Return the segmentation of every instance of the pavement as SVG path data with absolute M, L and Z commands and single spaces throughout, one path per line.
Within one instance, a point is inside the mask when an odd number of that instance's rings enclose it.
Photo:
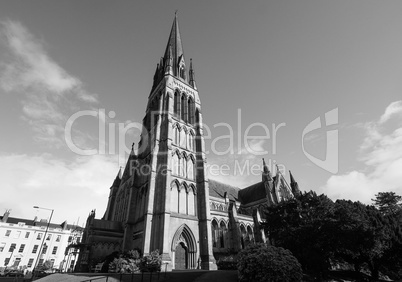
M 95 275 L 90 273 L 86 274 L 85 273 L 77 274 L 53 274 L 34 281 L 43 282 L 82 282 L 86 281 L 101 282 L 115 282 L 119 281 L 126 282 L 173 282 L 177 281 L 184 282 L 238 282 L 237 271 L 229 270 L 205 271 L 207 270 L 186 270 L 184 271 L 176 271 L 164 273 L 157 274 L 155 273 L 151 276 L 148 272 L 143 275 L 139 274 L 131 275 L 132 274 L 121 275 L 113 275 L 113 277 L 107 274 L 103 275 L 99 273 Z

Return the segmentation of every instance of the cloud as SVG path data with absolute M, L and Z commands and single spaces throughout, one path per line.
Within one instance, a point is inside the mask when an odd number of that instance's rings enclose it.
M 366 131 L 366 135 L 360 147 L 361 161 L 367 168 L 363 171 L 359 171 L 355 170 L 342 175 L 331 176 L 325 186 L 321 187 L 321 190 L 333 199 L 342 198 L 369 203 L 376 193 L 386 191 L 393 191 L 402 196 L 402 128 L 398 128 L 387 131 L 391 117 L 402 121 L 402 101 L 397 101 L 390 104 L 385 110 L 383 115 L 376 121 L 369 122 L 364 125 Z
M 34 211 L 31 207 L 35 205 L 55 209 L 54 216 L 55 222 L 61 222 L 67 219 L 71 223 L 80 217 L 82 223 L 92 208 L 98 210 L 97 217 L 102 217 L 106 207 L 110 187 L 119 169 L 115 156 L 96 155 L 89 157 L 77 157 L 71 162 L 62 161 L 49 154 L 44 154 L 35 156 L 22 154 L 16 155 L 0 156 L 0 165 L 2 169 L 0 173 L 0 179 L 2 179 L 2 193 L 0 201 L 0 210 L 12 209 L 12 216 L 30 218 Z
M 386 109 L 384 114 L 381 117 L 379 123 L 382 124 L 389 120 L 393 115 L 396 115 L 402 113 L 402 101 L 398 101 L 391 103 Z
M 23 95 L 22 103 L 23 107 L 23 119 L 30 123 L 31 127 L 34 132 L 34 139 L 38 141 L 51 142 L 58 147 L 62 144 L 62 135 L 65 122 L 67 118 L 77 106 L 78 103 L 98 103 L 98 95 L 89 93 L 84 89 L 83 84 L 79 79 L 71 75 L 49 57 L 42 43 L 20 23 L 8 20 L 0 23 L 0 37 L 1 41 L 6 48 L 7 56 L 3 55 L 0 64 L 0 86 L 4 91 Z

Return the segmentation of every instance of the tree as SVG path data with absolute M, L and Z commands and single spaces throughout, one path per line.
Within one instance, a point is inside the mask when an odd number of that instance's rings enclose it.
M 268 282 L 295 282 L 302 281 L 303 276 L 301 266 L 300 264 L 290 251 L 279 247 L 269 246 L 265 244 L 250 244 L 238 254 L 238 262 L 239 282 L 257 282 L 261 281 Z
M 302 265 L 304 271 L 315 276 L 320 279 L 324 276 L 334 262 L 346 262 L 354 266 L 358 273 L 365 264 L 369 268 L 372 277 L 377 279 L 380 272 L 391 273 L 396 277 L 402 264 L 402 259 L 400 255 L 402 248 L 402 236 L 401 213 L 395 212 L 382 212 L 373 206 L 365 205 L 359 202 L 339 200 L 334 203 L 324 195 L 317 195 L 313 192 L 308 192 L 295 199 L 290 200 L 268 208 L 265 214 L 266 220 L 263 226 L 268 234 L 269 241 L 274 245 L 289 249 Z
M 333 219 L 333 208 L 334 204 L 329 198 L 324 195 L 318 195 L 312 191 L 301 195 L 296 199 L 289 200 L 268 208 L 265 214 L 266 221 L 263 226 L 268 235 L 271 244 L 277 246 L 285 248 L 290 250 L 302 265 L 304 271 L 319 277 L 324 276 L 330 265 L 330 261 L 333 255 L 332 241 L 334 225 Z
M 402 196 L 397 195 L 393 192 L 380 192 L 374 196 L 377 198 L 371 200 L 375 202 L 374 203 L 374 204 L 380 211 L 381 212 L 385 214 L 394 214 L 402 211 Z
M 53 263 L 49 260 L 47 260 L 39 267 L 37 267 L 38 270 L 42 270 L 43 271 L 51 269 L 53 267 Z

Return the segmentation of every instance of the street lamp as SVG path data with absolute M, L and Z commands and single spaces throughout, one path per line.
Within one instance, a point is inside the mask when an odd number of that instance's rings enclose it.
M 35 206 L 32 208 L 38 209 L 42 209 L 51 211 L 51 213 L 49 221 L 48 221 L 46 229 L 43 237 L 42 242 L 40 246 L 39 251 L 36 262 L 35 262 L 33 270 L 32 279 L 32 281 L 35 276 L 35 271 L 37 267 L 42 251 L 42 250 L 44 243 L 49 227 L 52 217 L 54 211 L 55 210 L 46 208 Z

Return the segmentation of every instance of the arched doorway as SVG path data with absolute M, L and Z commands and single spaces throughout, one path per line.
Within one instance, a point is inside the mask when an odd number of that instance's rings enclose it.
M 177 244 L 175 251 L 175 269 L 181 270 L 182 269 L 187 269 L 188 267 L 187 263 L 188 261 L 188 254 L 186 246 L 181 242 Z
M 173 237 L 171 250 L 172 252 L 172 257 L 174 265 L 173 264 L 173 269 L 195 269 L 197 266 L 197 245 L 196 240 L 190 228 L 185 224 L 183 224 L 178 228 Z

